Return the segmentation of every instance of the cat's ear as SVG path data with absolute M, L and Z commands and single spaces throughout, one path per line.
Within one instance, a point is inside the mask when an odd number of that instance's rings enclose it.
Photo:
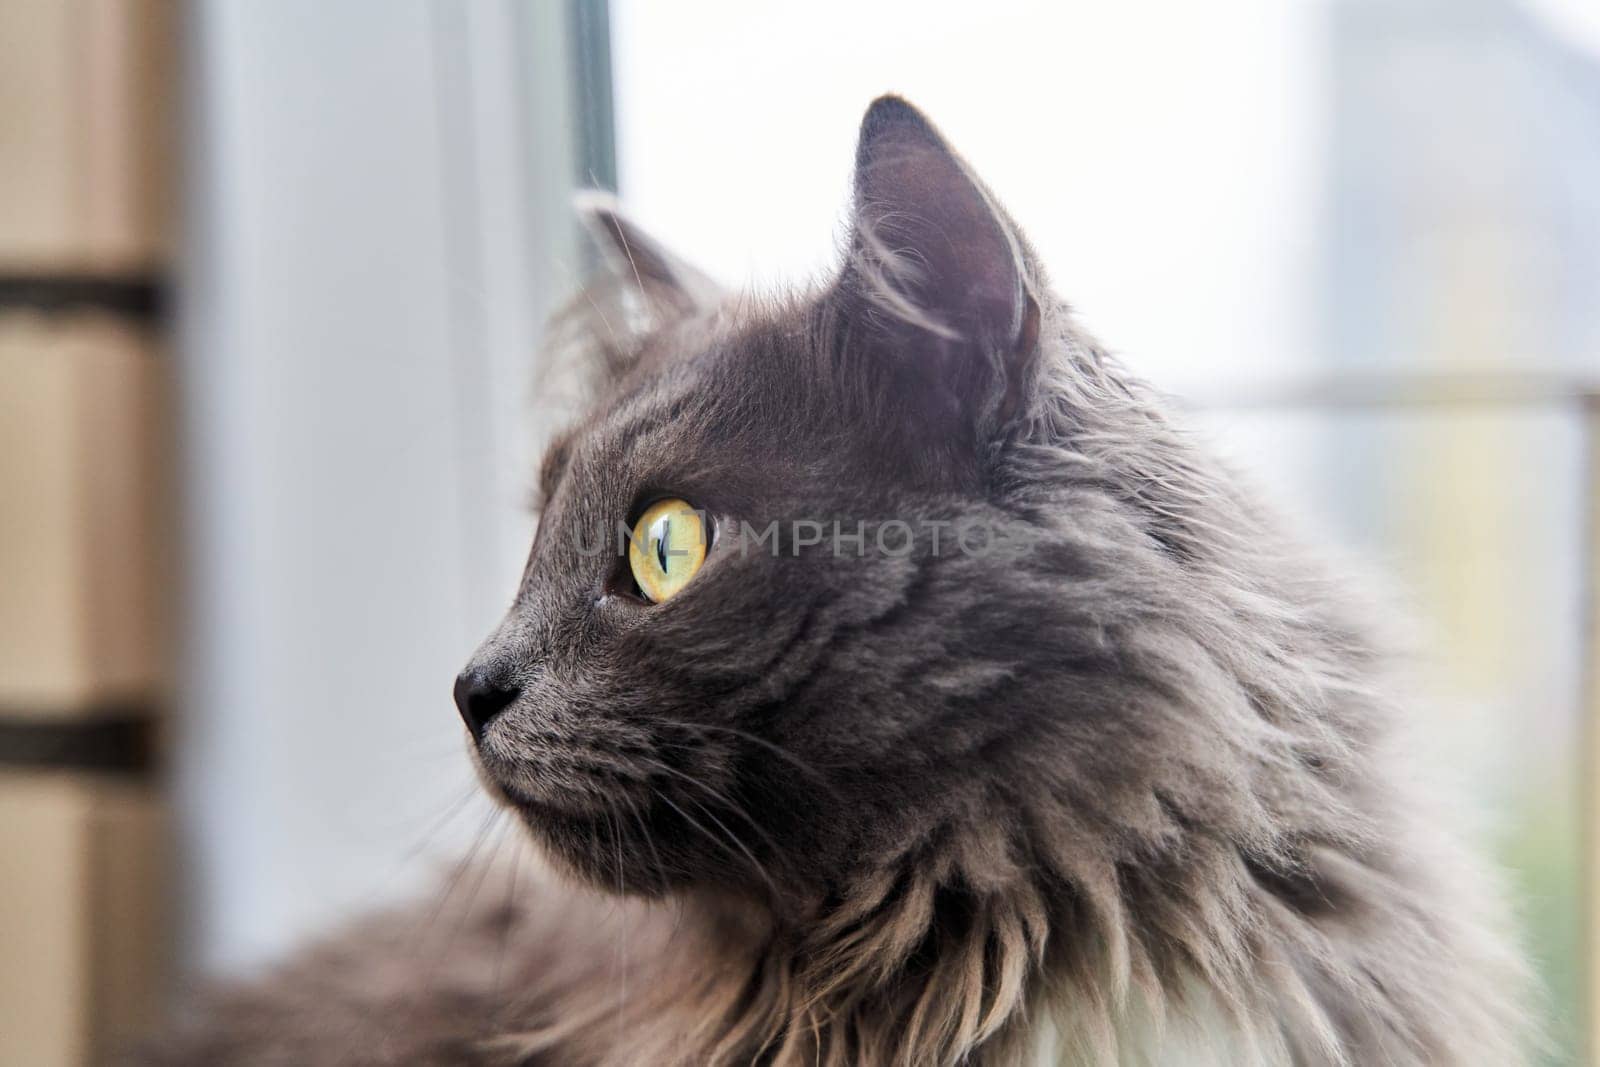
M 715 305 L 722 299 L 723 290 L 711 277 L 674 254 L 625 215 L 614 197 L 609 194 L 591 190 L 577 194 L 574 204 L 580 218 L 605 253 L 608 266 L 624 284 L 634 287 L 657 314 L 667 318 L 695 313 Z
M 850 330 L 854 338 L 871 337 L 883 351 L 872 356 L 892 361 L 891 374 L 903 385 L 923 384 L 935 409 L 956 411 L 981 435 L 1019 415 L 1035 374 L 1040 315 L 1020 241 L 986 189 L 922 114 L 901 98 L 885 95 L 873 102 L 863 119 L 856 156 L 850 258 L 839 285 L 851 316 L 862 321 Z

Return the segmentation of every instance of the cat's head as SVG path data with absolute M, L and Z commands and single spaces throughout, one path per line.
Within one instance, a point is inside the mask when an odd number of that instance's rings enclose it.
M 591 208 L 632 290 L 627 310 L 592 321 L 608 354 L 606 380 L 590 410 L 550 447 L 543 468 L 541 521 L 513 607 L 458 679 L 457 694 L 484 777 L 518 809 L 556 858 L 604 887 L 653 894 L 693 885 L 815 898 L 865 863 L 926 847 L 949 825 L 993 818 L 1032 762 L 1052 758 L 1041 722 L 1060 711 L 1039 687 L 1058 693 L 1114 656 L 1099 622 L 1063 620 L 1054 580 L 1086 577 L 1078 550 L 1040 535 L 1040 509 L 1025 474 L 1027 439 L 1043 417 L 1036 402 L 1051 316 L 1026 244 L 980 182 L 919 113 L 898 98 L 882 98 L 866 114 L 857 151 L 849 254 L 835 281 L 811 295 L 770 300 L 726 295 L 602 203 Z

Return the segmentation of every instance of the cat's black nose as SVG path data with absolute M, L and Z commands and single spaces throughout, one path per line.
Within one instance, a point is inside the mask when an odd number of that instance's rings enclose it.
M 520 693 L 520 687 L 508 677 L 508 672 L 491 667 L 469 665 L 456 679 L 453 692 L 456 705 L 475 741 L 480 740 L 490 721 L 512 703 Z

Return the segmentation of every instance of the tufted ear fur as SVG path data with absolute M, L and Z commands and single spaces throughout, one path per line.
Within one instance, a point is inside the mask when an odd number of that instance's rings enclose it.
M 672 253 L 625 215 L 614 197 L 600 191 L 586 191 L 576 195 L 575 206 L 578 214 L 605 253 L 608 265 L 625 285 L 630 285 L 645 299 L 656 316 L 663 319 L 692 314 L 715 305 L 724 296 L 721 287 L 707 275 Z
M 552 315 L 544 336 L 538 383 L 540 394 L 551 398 L 583 394 L 612 384 L 636 365 L 645 338 L 662 327 L 722 303 L 724 292 L 715 281 L 671 252 L 628 217 L 612 195 L 595 189 L 575 194 L 573 208 L 602 255 L 601 269 L 587 279 L 577 293 Z
M 915 391 L 923 416 L 957 418 L 976 438 L 983 439 L 1022 413 L 1034 376 L 1039 333 L 1039 307 L 1032 294 L 1023 248 L 1012 227 L 981 183 L 921 113 L 899 97 L 885 96 L 872 103 L 863 120 L 856 154 L 850 258 L 837 289 L 847 317 L 865 322 L 869 358 L 887 362 L 886 371 L 897 392 Z

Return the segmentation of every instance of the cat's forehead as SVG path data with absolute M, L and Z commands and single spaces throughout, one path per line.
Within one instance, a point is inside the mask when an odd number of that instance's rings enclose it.
M 673 322 L 642 337 L 626 365 L 603 382 L 583 415 L 547 444 L 540 479 L 546 493 L 574 465 L 609 482 L 621 475 L 688 462 L 701 467 L 716 454 L 743 452 L 776 432 L 806 406 L 799 377 L 811 361 L 806 354 L 803 331 L 793 328 L 790 317 L 768 307 L 760 316 L 730 306 Z
M 762 307 L 759 312 L 731 304 L 666 325 L 643 338 L 630 365 L 603 389 L 580 428 L 592 434 L 629 439 L 665 425 L 685 422 L 711 430 L 749 430 L 751 420 L 766 421 L 774 414 L 773 404 L 802 402 L 807 368 L 811 366 L 805 330 L 797 326 L 802 313 L 786 307 Z
M 727 361 L 727 342 L 709 318 L 683 322 L 661 328 L 643 339 L 628 368 L 614 377 L 598 395 L 581 425 L 588 435 L 625 443 L 665 424 L 682 421 L 685 416 L 705 407 L 728 376 L 714 364 Z

